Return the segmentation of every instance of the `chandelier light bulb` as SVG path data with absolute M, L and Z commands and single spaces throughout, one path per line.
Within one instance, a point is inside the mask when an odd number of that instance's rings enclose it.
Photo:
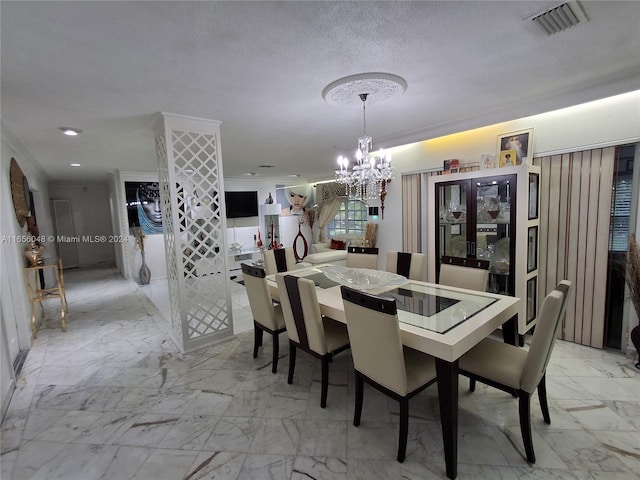
M 386 184 L 396 176 L 390 164 L 390 158 L 381 148 L 377 155 L 372 153 L 373 149 L 372 137 L 368 136 L 366 132 L 366 101 L 368 94 L 359 94 L 363 109 L 363 135 L 358 138 L 357 147 L 355 154 L 356 162 L 351 170 L 348 169 L 348 160 L 342 156 L 337 159 L 341 169 L 335 171 L 337 182 L 346 186 L 349 196 L 366 203 L 371 200 L 381 200 L 382 206 L 386 195 Z

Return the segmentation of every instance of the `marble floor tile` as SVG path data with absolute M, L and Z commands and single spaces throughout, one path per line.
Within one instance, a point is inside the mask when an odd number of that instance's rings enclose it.
M 218 416 L 197 415 L 185 414 L 176 422 L 168 433 L 158 444 L 158 448 L 196 450 L 202 450 L 207 440 L 213 431 L 219 420 Z
M 313 457 L 299 456 L 295 458 L 291 480 L 307 480 L 311 478 L 319 480 L 346 480 L 347 462 L 343 459 L 323 457 Z
M 292 474 L 294 461 L 294 457 L 258 454 L 248 454 L 238 476 L 238 480 L 271 480 L 290 479 Z
M 244 417 L 223 417 L 218 422 L 209 437 L 206 441 L 203 449 L 214 451 L 241 452 L 249 452 L 257 433 L 263 426 L 265 420 L 260 418 Z
M 352 426 L 355 394 L 353 365 L 349 351 L 336 356 L 330 366 L 327 408 L 320 408 L 320 361 L 302 352 L 298 353 L 293 384 L 286 383 L 289 358 L 286 333 L 281 335 L 278 373 L 271 374 L 272 341 L 266 337 L 257 359 L 253 358 L 252 316 L 243 286 L 230 281 L 235 336 L 218 344 L 188 353 L 181 353 L 171 339 L 166 312 L 168 308 L 166 286 L 155 282 L 145 288 L 123 279 L 114 268 L 65 271 L 70 313 L 68 332 L 61 332 L 54 320 L 47 322 L 30 350 L 2 425 L 1 480 L 174 480 L 299 480 L 313 478 L 319 480 L 430 480 L 446 478 L 437 387 L 433 385 L 411 400 L 406 462 L 397 463 L 399 405 L 366 384 L 361 426 Z M 629 358 L 614 352 L 557 341 L 547 372 L 547 387 L 552 424 L 543 423 L 537 396 L 532 396 L 531 407 L 535 465 L 526 462 L 520 430 L 517 398 L 480 384 L 474 393 L 469 392 L 466 378 L 459 381 L 458 456 L 458 480 L 640 480 L 640 373 Z
M 188 472 L 184 477 L 185 480 L 236 480 L 242 467 L 246 458 L 246 454 L 214 451 L 216 452 L 200 452 Z

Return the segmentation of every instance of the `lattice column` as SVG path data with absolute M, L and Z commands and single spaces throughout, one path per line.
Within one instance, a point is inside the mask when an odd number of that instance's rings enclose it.
M 227 276 L 228 269 L 225 245 L 226 219 L 224 212 L 224 190 L 220 149 L 220 122 L 162 113 L 162 122 L 158 129 L 156 140 L 164 226 L 164 234 L 171 309 L 171 325 L 174 338 L 182 351 L 191 351 L 217 342 L 233 335 L 231 299 Z

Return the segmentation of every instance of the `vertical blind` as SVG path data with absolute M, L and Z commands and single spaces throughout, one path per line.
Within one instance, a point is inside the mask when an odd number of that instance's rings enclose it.
M 602 348 L 604 339 L 605 306 L 611 206 L 611 194 L 615 157 L 615 147 L 535 158 L 535 163 L 542 167 L 540 190 L 540 242 L 539 295 L 541 299 L 563 279 L 568 279 L 574 283 L 574 293 L 567 307 L 561 338 L 580 344 Z
M 633 183 L 631 177 L 619 177 L 615 179 L 614 194 L 614 198 L 612 204 L 611 214 L 612 218 L 610 236 L 610 243 L 609 247 L 610 251 L 626 253 L 628 249 L 629 239 L 629 221 L 631 213 L 631 206 L 633 187 Z

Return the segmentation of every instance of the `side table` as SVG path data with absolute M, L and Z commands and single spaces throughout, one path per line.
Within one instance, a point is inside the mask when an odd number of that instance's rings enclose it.
M 52 298 L 60 298 L 61 322 L 61 330 L 66 333 L 66 318 L 68 314 L 68 310 L 62 270 L 62 261 L 59 257 L 54 259 L 45 259 L 42 265 L 37 265 L 24 268 L 24 275 L 27 291 L 31 305 L 31 326 L 34 338 L 36 339 L 39 325 L 36 321 L 36 301 L 40 306 L 41 316 L 41 320 L 44 319 L 44 310 L 43 301 Z M 56 281 L 56 286 L 51 288 L 42 287 L 40 283 L 40 272 L 45 272 L 50 269 L 53 273 Z

